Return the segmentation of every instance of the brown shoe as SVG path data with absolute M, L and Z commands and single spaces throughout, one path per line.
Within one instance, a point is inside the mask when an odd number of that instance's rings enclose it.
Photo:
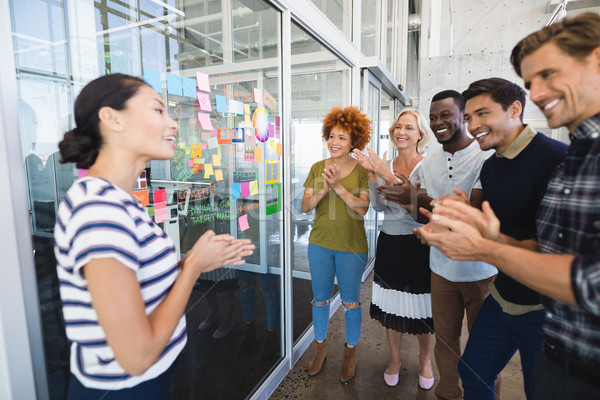
M 308 369 L 308 373 L 309 377 L 315 376 L 321 372 L 323 364 L 326 358 L 327 354 L 326 341 L 320 342 L 322 343 L 316 342 L 315 353 L 312 360 L 309 363 Z
M 346 383 L 350 381 L 355 375 L 355 370 L 357 361 L 356 356 L 356 347 L 349 348 L 345 343 L 342 365 L 340 375 L 340 379 L 341 383 Z

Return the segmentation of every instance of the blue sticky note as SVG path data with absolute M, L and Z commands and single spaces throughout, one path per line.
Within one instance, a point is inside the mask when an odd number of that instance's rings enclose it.
M 197 97 L 196 96 L 196 82 L 194 78 L 185 77 L 181 77 L 182 86 L 183 90 L 183 96 L 193 98 Z
M 161 76 L 160 72 L 144 68 L 143 71 L 144 81 L 158 93 L 162 93 L 162 87 Z
M 219 95 L 215 95 L 216 105 L 216 111 L 220 113 L 226 113 L 228 112 L 227 103 L 227 99 L 225 96 Z
M 234 183 L 232 184 L 231 185 L 231 199 L 237 199 L 241 198 L 241 184 L 239 183 Z
M 183 90 L 182 86 L 181 77 L 178 76 L 170 73 L 167 73 L 167 90 L 168 94 L 180 96 L 184 95 L 183 94 Z M 194 94 L 193 98 L 194 96 L 195 98 L 195 92 Z

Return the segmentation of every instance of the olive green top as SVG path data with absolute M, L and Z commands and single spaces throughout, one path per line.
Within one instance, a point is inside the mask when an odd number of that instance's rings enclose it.
M 363 217 L 347 206 L 334 190 L 330 190 L 328 194 L 320 201 L 315 210 L 314 225 L 309 238 L 309 242 L 330 250 L 357 253 L 366 253 L 368 249 Z M 360 192 L 369 192 L 367 171 L 357 163 L 352 172 L 342 179 L 341 183 L 346 190 L 355 196 L 359 196 Z M 303 186 L 307 188 L 312 188 L 315 194 L 323 188 L 324 179 L 322 175 L 325 165 L 325 159 L 314 164 L 313 165 Z

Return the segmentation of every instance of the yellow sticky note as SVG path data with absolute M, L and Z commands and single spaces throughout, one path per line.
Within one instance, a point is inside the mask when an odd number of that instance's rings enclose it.
M 274 139 L 269 139 L 268 142 L 269 147 L 269 151 L 272 153 L 275 153 L 276 151 L 276 143 Z
M 216 181 L 222 181 L 223 179 L 223 171 L 220 169 L 216 169 L 218 170 L 214 170 Z
M 250 114 L 250 108 L 249 104 L 244 104 L 244 113 L 246 114 Z
M 281 143 L 277 143 L 276 146 L 276 154 L 277 156 L 281 156 L 282 154 L 282 145 Z
M 220 167 L 221 166 L 221 162 L 220 155 L 216 154 L 214 154 L 212 158 L 213 162 L 213 166 L 218 167 L 218 166 Z
M 245 114 L 245 121 L 247 124 L 251 124 L 252 123 L 251 118 L 252 117 L 248 114 Z
M 198 147 L 192 147 L 191 150 L 191 157 L 194 158 L 198 158 L 202 157 L 202 148 Z
M 262 149 L 258 147 L 255 147 L 254 150 L 254 161 L 260 162 L 261 160 L 262 162 Z
M 213 169 L 213 165 L 209 163 L 204 165 L 204 170 L 205 172 L 204 177 L 207 178 L 213 175 L 214 173 Z
M 178 144 L 179 148 L 184 149 L 185 147 L 185 142 L 179 142 Z
M 188 155 L 190 155 L 190 149 L 188 148 L 185 149 L 185 154 Z
M 254 181 L 250 181 L 249 184 L 250 195 L 254 195 L 258 194 L 258 181 L 256 180 L 252 180 Z

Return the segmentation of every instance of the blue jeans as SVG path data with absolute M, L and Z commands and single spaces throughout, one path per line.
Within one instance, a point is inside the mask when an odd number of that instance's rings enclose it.
M 251 272 L 247 271 L 237 270 L 238 280 L 240 287 L 240 299 L 243 317 L 244 321 L 249 323 L 255 319 L 255 281 L 258 279 L 262 293 L 263 293 L 266 307 L 267 321 L 267 329 L 274 330 L 279 327 L 279 303 L 278 276 L 271 274 L 264 274 Z
M 309 242 L 308 253 L 313 293 L 313 304 L 312 308 L 314 332 L 316 340 L 321 341 L 326 340 L 329 317 L 330 301 L 333 294 L 334 278 L 337 274 L 338 286 L 342 302 L 347 303 L 359 302 L 361 279 L 367 259 L 367 253 L 354 253 L 330 250 Z M 355 346 L 360 338 L 361 322 L 361 306 L 351 309 L 345 308 L 346 343 L 350 346 Z M 321 305 L 315 303 L 328 303 Z
M 494 382 L 497 376 L 502 370 L 518 349 L 520 353 L 524 382 L 525 393 L 528 399 L 532 399 L 531 384 L 531 379 L 535 357 L 542 345 L 545 310 L 532 311 L 521 315 L 513 315 L 503 312 L 499 304 L 490 294 L 484 302 L 479 312 L 469 335 L 466 347 L 458 367 L 464 390 L 464 399 L 494 399 Z

